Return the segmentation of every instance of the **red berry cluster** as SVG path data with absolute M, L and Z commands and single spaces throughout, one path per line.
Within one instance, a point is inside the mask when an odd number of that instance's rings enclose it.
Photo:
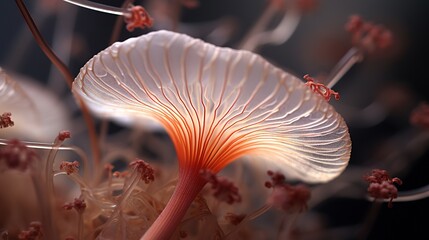
M 233 182 L 232 182 L 226 178 L 222 177 L 219 177 L 215 174 L 209 170 L 205 170 L 200 171 L 201 176 L 211 184 L 211 187 L 214 191 L 213 196 L 219 200 L 219 201 L 223 201 L 229 204 L 232 204 L 237 202 L 241 202 L 242 199 L 240 194 L 239 193 L 239 189 L 235 186 Z
M 267 171 L 268 175 L 271 177 L 271 181 L 267 181 L 265 184 L 266 187 L 275 189 L 268 199 L 268 203 L 289 213 L 301 212 L 307 209 L 307 203 L 311 196 L 310 191 L 307 186 L 301 184 L 294 186 L 286 183 L 285 181 L 286 179 L 283 174 L 271 171 Z
M 394 198 L 397 198 L 398 194 L 398 190 L 394 184 L 402 185 L 402 181 L 398 178 L 390 178 L 386 170 L 377 169 L 373 169 L 371 173 L 363 178 L 370 183 L 367 190 L 369 195 L 375 199 L 390 199 L 389 202 L 388 207 L 393 207 L 392 202 Z

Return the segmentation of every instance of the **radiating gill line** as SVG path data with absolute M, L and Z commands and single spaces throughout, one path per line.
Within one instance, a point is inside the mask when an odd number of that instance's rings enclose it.
M 159 97 L 145 86 L 146 84 L 139 72 L 135 69 L 136 70 L 134 71 L 138 73 L 137 75 L 142 86 L 145 89 L 148 96 L 154 103 L 161 107 L 161 111 L 166 112 L 163 114 L 170 116 L 170 119 L 175 121 L 179 121 L 179 119 L 177 119 L 177 113 L 166 104 L 158 98 Z M 147 61 L 143 61 L 144 68 L 148 70 L 146 73 L 153 82 L 155 82 L 155 78 L 151 72 L 149 71 L 150 67 Z M 143 52 L 137 51 L 137 52 L 141 58 L 142 59 L 147 59 L 150 57 L 146 54 L 145 56 Z M 175 129 L 175 132 L 179 133 L 178 126 L 174 124 L 174 125 L 169 127 Z M 183 136 L 180 136 L 181 134 L 178 137 L 183 139 Z M 136 65 L 132 64 L 133 68 L 136 67 L 134 66 Z
M 229 125 L 226 130 L 227 130 L 244 121 L 247 122 L 248 122 L 253 119 L 259 119 L 262 115 L 266 115 L 264 119 L 261 121 L 259 120 L 254 124 L 252 124 L 252 126 L 256 126 L 259 124 L 255 124 L 257 123 L 260 123 L 264 121 L 270 117 L 268 116 L 270 116 L 276 112 L 272 111 L 271 112 L 271 113 L 267 115 L 264 113 L 262 113 L 258 115 L 251 118 L 249 117 L 258 110 L 260 110 L 260 107 L 265 104 L 265 103 L 271 99 L 277 94 L 280 89 L 281 85 L 279 84 L 277 84 L 273 92 L 268 96 L 261 102 L 252 109 L 248 111 L 246 116 L 243 116 L 239 119 Z M 268 76 L 265 76 L 263 80 L 263 81 L 267 79 Z M 245 125 L 248 126 L 249 126 L 249 124 Z
M 181 137 L 182 139 L 182 143 L 184 143 L 188 142 L 190 134 L 190 130 L 188 125 L 186 124 L 186 120 L 185 118 L 176 107 L 165 94 L 163 85 L 159 74 L 155 69 L 152 62 L 148 52 L 151 47 L 152 41 L 152 37 L 147 43 L 148 43 L 148 45 L 145 52 L 146 58 L 148 61 L 149 68 L 147 68 L 148 72 L 148 73 L 153 72 L 153 74 L 150 74 L 153 80 L 155 80 L 158 84 L 160 90 L 165 100 L 170 104 L 167 105 L 169 105 L 168 109 L 170 109 L 182 120 L 180 121 L 177 119 L 176 123 L 180 125 L 178 126 L 173 126 L 176 125 L 174 122 L 172 128 L 176 129 L 176 133 L 181 134 L 177 136 L 170 136 L 173 138 L 179 137 L 179 139 L 172 139 L 175 141 L 180 140 Z M 178 148 L 182 146 L 178 142 L 177 144 L 177 141 L 175 145 L 177 149 Z M 185 134 L 184 129 L 189 134 Z M 186 158 L 189 156 L 186 156 L 186 151 L 184 157 Z M 182 159 L 180 160 L 184 161 L 188 160 Z
M 222 114 L 222 116 L 220 116 L 215 125 L 213 128 L 213 130 L 217 128 L 222 121 L 227 117 L 236 104 L 242 93 L 243 92 L 238 90 L 238 94 L 237 92 L 235 99 L 232 102 L 228 109 L 223 111 Z M 253 64 L 256 59 L 256 57 L 252 56 L 252 57 L 247 65 L 246 71 L 245 74 L 241 80 L 244 83 L 248 79 L 250 72 L 251 65 Z M 215 141 L 215 147 L 219 141 L 219 138 L 222 136 L 219 134 L 217 134 L 213 140 L 214 143 Z M 239 54 L 237 58 L 236 59 L 236 64 L 241 61 L 243 53 L 245 52 L 239 52 Z M 212 153 L 210 151 L 209 155 L 210 157 Z
M 261 119 L 257 122 L 250 125 L 246 124 L 241 127 L 237 129 L 236 129 L 229 134 L 230 137 L 234 135 L 238 135 L 231 140 L 231 144 L 236 142 L 238 140 L 242 140 L 243 138 L 248 139 L 252 139 L 256 137 L 253 135 L 258 135 L 264 131 L 262 131 L 263 127 L 259 127 L 260 123 L 265 122 L 268 117 L 269 119 L 270 115 L 266 116 L 266 117 Z M 218 151 L 222 154 L 218 156 L 214 156 L 217 158 L 222 158 L 224 154 L 225 155 L 229 153 L 227 152 L 234 150 L 234 149 L 226 149 L 228 150 Z M 244 129 L 250 130 L 247 132 L 243 132 Z M 271 127 L 272 126 L 268 127 L 264 128 L 270 129 Z M 238 145 L 242 146 L 240 145 L 242 144 L 237 144 Z M 271 135 L 274 133 L 270 133 Z M 234 144 L 233 148 L 234 148 L 235 144 Z M 274 114 L 274 111 L 273 113 L 270 114 Z
M 210 148 L 208 148 L 205 152 L 205 158 L 207 159 L 211 159 L 211 156 L 214 150 L 218 148 L 218 144 L 223 144 L 218 140 L 222 137 L 219 133 L 219 131 L 215 136 L 214 133 L 220 123 L 226 116 L 226 114 L 220 117 L 217 121 L 216 120 L 217 111 L 220 106 L 221 106 L 221 102 L 223 95 L 224 95 L 227 83 L 230 82 L 231 74 L 231 69 L 234 69 L 237 64 L 239 63 L 242 58 L 242 57 L 241 53 L 236 59 L 233 59 L 229 58 L 227 63 L 226 64 L 227 67 L 225 72 L 224 83 L 222 86 L 222 94 L 215 112 L 213 115 L 213 119 L 209 131 L 210 133 L 206 141 L 210 141 L 211 139 L 212 144 L 210 144 Z M 234 101 L 230 106 L 228 113 L 235 105 L 236 101 Z M 214 138 L 212 141 L 212 136 L 214 136 Z M 216 121 L 216 123 L 214 125 L 215 120 Z M 233 63 L 231 64 L 232 59 Z
M 97 81 L 94 83 L 98 83 L 102 82 L 103 84 L 104 85 L 99 84 L 99 86 L 107 86 L 105 87 L 109 89 L 105 89 L 107 93 L 117 99 L 122 101 L 125 102 L 132 102 L 132 99 L 128 98 L 129 97 L 123 94 L 122 93 L 103 81 Z M 118 78 L 117 74 L 108 67 L 107 66 L 104 62 L 102 55 L 98 55 L 98 57 L 96 60 L 102 65 L 104 70 L 106 71 L 106 75 L 109 76 L 111 76 L 118 84 Z M 97 78 L 93 80 L 97 80 L 97 79 L 101 80 L 102 77 L 98 77 L 95 73 L 95 71 L 92 71 Z M 112 92 L 117 93 L 115 94 L 111 94 Z M 110 54 L 107 56 L 111 56 Z M 117 62 L 115 61 L 114 61 L 115 63 Z
M 201 143 L 203 136 L 204 130 L 204 126 L 202 125 L 205 120 L 203 117 L 202 121 L 199 116 L 200 115 L 196 107 L 193 103 L 191 94 L 189 91 L 189 82 L 186 65 L 185 63 L 188 59 L 189 53 L 189 49 L 193 47 L 195 45 L 201 41 L 199 40 L 194 39 L 194 40 L 187 44 L 185 44 L 184 54 L 182 60 L 181 58 L 182 67 L 181 65 L 182 75 L 183 79 L 184 79 L 186 94 L 188 98 L 190 105 L 194 111 L 198 124 L 198 133 L 195 134 L 194 143 L 193 158 L 195 158 L 195 160 L 199 162 L 201 157 L 201 147 L 202 149 Z M 196 80 L 192 80 L 192 84 L 196 84 Z M 205 44 L 202 45 L 205 46 Z
M 200 147 L 199 146 L 199 151 L 198 156 L 202 157 L 206 147 L 203 143 L 204 141 L 205 143 L 206 137 L 207 137 L 205 133 L 206 129 L 206 124 L 207 110 L 206 105 L 204 99 L 204 88 L 202 82 L 204 59 L 206 58 L 207 50 L 207 43 L 202 46 L 204 47 L 202 52 L 204 52 L 200 55 L 200 65 L 198 71 L 198 80 L 200 84 L 200 101 L 202 105 L 203 113 L 203 120 L 201 136 L 198 143 Z
M 218 135 L 219 136 L 223 136 L 226 132 L 226 131 L 230 129 L 234 126 L 236 122 L 234 122 L 230 124 L 227 124 L 231 121 L 233 121 L 233 119 L 243 114 L 252 99 L 260 89 L 261 87 L 267 79 L 268 77 L 268 72 L 264 70 L 264 76 L 262 80 L 263 81 L 259 81 L 257 86 L 252 93 L 248 100 L 244 105 L 245 106 L 240 113 L 237 114 L 227 119 L 225 123 L 223 123 L 222 127 L 219 132 Z M 228 141 L 231 136 L 231 134 L 229 134 L 225 141 L 225 142 Z M 215 142 L 215 146 L 217 147 L 219 140 L 216 139 Z M 217 152 L 210 158 L 216 158 L 216 155 L 219 153 Z M 266 66 L 268 66 L 268 65 L 264 65 L 265 69 L 266 70 Z M 250 65 L 249 62 L 248 65 Z
M 214 135 L 216 139 L 217 133 L 215 136 L 216 129 L 218 124 L 220 120 L 216 120 L 217 116 L 217 112 L 222 104 L 223 97 L 225 92 L 227 81 L 229 79 L 231 66 L 232 64 L 230 64 L 231 60 L 232 59 L 228 59 L 228 61 L 226 64 L 226 69 L 222 87 L 221 95 L 219 97 L 216 108 L 214 110 L 213 115 L 212 113 L 213 118 L 210 124 L 210 126 L 207 132 L 207 135 L 205 140 L 203 154 L 204 152 L 204 159 L 209 159 L 210 154 L 214 149 L 213 142 L 214 142 L 212 138 Z M 209 75 L 210 77 L 209 82 L 215 83 L 218 80 L 213 78 L 214 75 L 218 79 L 220 77 L 215 74 L 211 74 Z M 214 55 L 216 56 L 220 53 L 221 49 L 215 49 L 215 52 L 216 51 Z M 209 73 L 212 73 L 214 68 L 212 66 L 209 69 L 212 71 Z M 217 61 L 213 61 L 213 63 L 217 63 Z M 226 51 L 230 51 L 228 50 L 223 50 Z M 233 63 L 234 66 L 236 64 L 234 63 Z
M 193 47 L 197 43 L 201 41 L 195 39 L 189 43 L 185 46 L 183 58 L 181 60 L 182 65 L 181 68 L 183 77 L 185 84 L 185 88 L 188 99 L 190 104 L 193 109 L 198 122 L 198 134 L 196 134 L 195 139 L 194 157 L 197 162 L 201 157 L 201 147 L 202 149 L 201 142 L 203 137 L 204 131 L 204 127 L 202 123 L 203 121 L 204 123 L 204 115 L 202 121 L 200 120 L 198 111 L 194 105 L 192 101 L 192 98 L 190 93 L 189 90 L 187 70 L 185 62 L 188 59 L 189 49 Z M 192 80 L 193 84 L 196 84 L 196 80 Z M 205 44 L 202 45 L 205 46 Z
M 294 168 L 297 166 L 302 165 L 298 168 L 295 169 L 300 171 L 299 172 L 303 171 L 303 168 L 305 168 L 304 170 L 312 169 L 314 170 L 326 172 L 327 168 L 325 167 L 329 167 L 329 170 L 336 173 L 341 171 L 347 164 L 329 165 L 325 165 L 327 166 L 322 168 L 319 163 L 319 166 L 315 166 L 315 164 L 310 164 L 314 162 L 315 161 L 307 161 L 303 159 L 307 159 L 308 155 L 297 152 L 294 152 L 294 154 L 278 154 L 278 149 L 272 149 L 274 150 L 270 151 L 273 155 L 273 156 L 277 155 L 276 159 L 281 159 L 283 160 L 277 163 L 280 164 L 285 164 L 284 161 L 288 161 L 286 162 L 290 163 L 285 165 L 289 165 Z M 270 146 L 266 146 L 269 148 L 266 148 L 268 151 Z M 323 162 L 324 165 L 327 162 Z M 306 167 L 301 167 L 304 166 Z M 301 172 L 304 173 L 306 172 Z
M 146 88 L 144 81 L 142 77 L 139 72 L 135 69 L 135 63 L 131 60 L 130 56 L 130 52 L 136 51 L 139 57 L 140 55 L 138 49 L 131 48 L 133 49 L 125 53 L 125 56 L 129 64 L 123 64 L 123 66 L 126 70 L 128 73 L 128 75 L 138 87 L 147 97 L 148 99 L 152 101 L 155 106 L 150 105 L 152 104 L 147 104 L 142 101 L 143 100 L 138 100 L 138 101 L 146 106 L 154 112 L 152 113 L 147 113 L 158 120 L 159 118 L 160 117 L 156 115 L 159 115 L 168 118 L 173 119 L 175 118 L 173 114 L 169 111 L 165 111 L 165 109 L 169 109 L 166 107 L 164 107 L 164 112 L 162 109 L 162 105 L 161 100 L 157 99 L 156 95 Z M 145 68 L 147 67 L 145 61 L 143 61 Z
M 176 92 L 176 97 L 178 98 L 177 100 L 181 102 L 185 110 L 189 116 L 192 126 L 189 126 L 190 129 L 189 134 L 188 142 L 184 143 L 184 144 L 188 145 L 187 152 L 189 155 L 185 161 L 192 161 L 193 159 L 192 152 L 194 151 L 195 145 L 194 143 L 196 134 L 196 125 L 194 121 L 194 117 L 192 115 L 191 111 L 188 107 L 186 103 L 182 98 L 181 96 L 181 92 L 177 86 L 175 77 L 171 70 L 169 50 L 171 46 L 171 44 L 178 38 L 176 37 L 172 39 L 171 39 L 169 43 L 165 44 L 162 46 L 163 52 L 163 59 L 164 63 L 163 66 L 167 73 L 173 85 Z M 186 121 L 185 125 L 188 125 L 189 121 Z
M 215 65 L 216 61 L 216 60 L 219 55 L 220 50 L 216 48 L 211 58 L 208 63 L 204 65 L 202 70 L 202 74 L 204 74 L 204 72 L 208 72 L 210 79 L 207 80 L 208 84 L 212 82 L 216 82 L 212 79 L 213 74 L 211 74 L 213 70 L 213 65 Z M 210 125 L 207 131 L 207 135 L 205 139 L 203 144 L 202 153 L 205 153 L 212 134 L 213 134 L 213 129 L 212 129 L 214 122 L 216 118 L 218 108 L 219 108 L 220 104 L 218 104 L 218 106 L 214 108 L 213 113 L 212 111 L 213 117 L 212 121 L 209 121 Z M 204 88 L 202 84 L 202 78 L 201 81 L 201 86 L 204 90 L 204 96 L 209 96 L 209 94 L 206 90 L 210 88 L 210 86 L 208 86 Z M 209 101 L 214 101 L 214 99 L 209 99 L 206 101 L 211 102 Z M 207 117 L 211 117 L 209 114 Z
M 296 152 L 307 153 L 308 156 L 313 155 L 315 149 L 319 154 L 319 159 L 313 158 L 314 157 L 309 157 L 311 161 L 321 163 L 325 163 L 319 160 L 322 156 L 326 156 L 330 157 L 335 155 L 336 150 L 323 148 L 312 146 L 308 146 L 304 148 L 297 147 L 292 143 L 296 141 L 291 141 L 286 144 L 281 141 L 271 141 L 274 140 L 272 135 L 267 136 L 272 144 L 276 143 L 280 146 L 295 150 Z M 232 146 L 225 149 L 218 149 L 221 154 L 213 158 L 221 159 L 230 154 L 230 152 L 236 152 L 240 148 L 245 146 L 247 144 L 243 144 L 243 141 L 249 141 L 249 139 L 253 139 L 253 141 L 257 141 L 259 137 L 253 135 L 262 135 L 257 132 L 256 134 L 252 131 L 245 134 L 242 134 L 236 137 L 231 140 L 233 142 L 229 142 L 228 146 Z M 231 136 L 242 131 L 245 127 L 236 130 L 230 134 Z M 342 165 L 345 163 L 332 163 L 329 165 Z M 302 146 L 303 142 L 296 145 L 297 146 Z M 253 144 L 253 146 L 260 146 L 260 144 Z M 264 142 L 264 140 L 259 138 L 260 142 Z M 341 155 L 339 152 L 338 154 L 339 158 Z
M 130 99 L 132 103 L 137 102 L 149 108 L 149 109 L 153 109 L 153 108 L 142 101 L 141 100 L 138 96 L 137 93 L 126 84 L 124 82 L 126 77 L 127 76 L 123 75 L 121 81 L 117 81 L 118 77 L 117 76 L 113 76 L 116 80 L 119 86 L 120 87 L 126 91 L 130 96 L 134 98 L 135 101 L 132 101 L 132 99 Z M 121 70 L 122 73 L 124 70 L 129 73 L 131 73 L 125 65 L 120 63 L 122 61 L 114 61 L 117 66 L 117 68 Z M 127 75 L 132 79 L 134 78 L 129 74 Z
M 119 100 L 123 101 L 123 99 L 127 99 L 127 97 L 125 96 L 116 89 L 115 89 L 111 86 L 103 81 L 101 81 L 101 77 L 97 76 L 94 71 L 91 71 L 86 73 L 90 76 L 93 81 L 91 83 L 95 85 L 97 85 L 104 90 L 103 92 L 105 92 L 113 98 Z M 103 62 L 103 60 L 99 56 L 93 59 L 95 60 L 93 61 L 98 60 L 99 62 L 103 67 L 106 71 L 106 73 L 111 75 L 111 72 Z M 86 95 L 90 98 L 94 98 L 93 95 L 95 95 L 102 99 L 103 99 L 102 92 L 102 91 L 98 91 L 96 92 L 92 92 L 95 94 L 88 94 Z M 88 89 L 92 91 L 96 89 L 92 87 Z M 82 81 L 86 80 L 83 77 Z M 114 77 L 113 74 L 112 77 Z M 116 94 L 111 94 L 114 93 Z

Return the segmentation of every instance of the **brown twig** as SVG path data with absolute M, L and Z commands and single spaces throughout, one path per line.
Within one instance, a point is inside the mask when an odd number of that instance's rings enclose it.
M 57 56 L 48 45 L 42 36 L 26 7 L 22 0 L 15 0 L 16 3 L 25 21 L 37 43 L 41 49 L 44 53 L 49 59 L 58 69 L 61 73 L 65 79 L 69 88 L 72 89 L 72 84 L 74 79 L 69 69 Z M 81 99 L 78 99 L 82 111 L 83 117 L 88 128 L 90 141 L 94 162 L 99 165 L 100 159 L 100 153 L 97 136 L 95 129 L 93 120 L 89 113 L 88 109 Z

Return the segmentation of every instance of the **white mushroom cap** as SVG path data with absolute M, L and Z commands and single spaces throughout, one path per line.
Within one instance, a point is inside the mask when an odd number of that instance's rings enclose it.
M 113 45 L 95 56 L 82 68 L 73 85 L 73 93 L 83 100 L 93 112 L 101 116 L 133 121 L 152 120 L 158 122 L 166 129 L 175 145 L 181 167 L 206 168 L 216 172 L 232 161 L 247 155 L 263 159 L 277 166 L 287 175 L 309 182 L 322 182 L 330 180 L 340 174 L 348 164 L 351 150 L 351 142 L 347 127 L 343 119 L 324 98 L 310 90 L 300 79 L 275 67 L 261 57 L 251 52 L 218 47 L 182 34 L 165 31 L 157 31 Z
M 7 112 L 13 113 L 11 117 L 15 124 L 13 127 L 0 129 L 0 138 L 18 138 L 22 140 L 48 142 L 52 142 L 58 134 L 59 131 L 70 128 L 70 124 L 68 120 L 68 113 L 66 108 L 57 96 L 45 88 L 38 84 L 33 80 L 26 77 L 11 73 L 8 73 L 0 67 L 0 114 Z

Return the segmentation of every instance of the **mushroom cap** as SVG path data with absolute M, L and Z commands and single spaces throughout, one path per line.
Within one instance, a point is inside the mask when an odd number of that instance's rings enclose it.
M 312 91 L 298 78 L 274 66 L 258 55 L 251 52 L 218 47 L 186 35 L 167 31 L 157 31 L 112 45 L 95 56 L 86 63 L 73 83 L 73 92 L 77 98 L 81 98 L 92 111 L 100 116 L 118 119 L 122 121 L 155 121 L 161 124 L 169 134 L 176 148 L 180 167 L 192 167 L 209 169 L 215 172 L 219 171 L 229 163 L 243 156 L 253 156 L 276 166 L 288 176 L 309 182 L 322 182 L 327 181 L 339 175 L 347 165 L 350 157 L 351 143 L 347 127 L 343 119 L 325 99 Z
M 13 113 L 11 117 L 15 124 L 13 127 L 4 128 L 0 130 L 0 138 L 18 138 L 23 140 L 34 141 L 51 142 L 57 136 L 59 131 L 70 128 L 67 110 L 58 97 L 44 87 L 38 84 L 35 80 L 16 74 L 7 72 L 0 67 L 0 114 L 7 112 Z

